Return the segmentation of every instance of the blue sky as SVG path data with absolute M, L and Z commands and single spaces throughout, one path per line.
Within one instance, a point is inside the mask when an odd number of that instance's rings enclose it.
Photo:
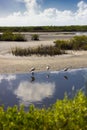
M 47 8 L 50 7 L 48 8 L 53 7 L 61 10 L 70 9 L 74 11 L 76 8 L 76 4 L 80 1 L 78 0 L 44 0 L 43 5 L 46 9 Z
M 32 25 L 36 26 L 37 25 L 68 25 L 87 24 L 86 22 L 87 20 L 87 0 L 0 0 L 0 25 L 3 26 L 22 26 L 27 26 L 29 23 L 30 27 Z M 13 21 L 11 19 L 11 18 L 15 19 L 17 19 Z M 11 24 L 11 20 L 13 22 Z M 63 20 L 66 19 L 66 21 Z M 42 20 L 43 17 L 43 22 Z M 32 21 L 33 19 L 33 23 Z M 56 19 L 56 23 L 55 21 Z
M 41 8 L 43 9 L 50 8 L 56 8 L 62 10 L 67 10 L 65 9 L 70 10 L 71 10 L 75 11 L 77 7 L 77 5 L 76 7 L 77 3 L 81 0 L 37 0 L 37 2 L 41 4 Z M 17 11 L 21 11 L 22 12 L 26 10 L 25 3 L 21 0 L 0 0 L 0 15 L 2 15 L 2 14 L 6 15 L 13 12 Z M 84 0 L 84 2 L 87 2 L 87 0 Z
M 23 2 L 19 2 L 16 0 L 0 0 L 0 15 L 5 15 L 5 16 L 11 13 L 17 11 L 21 11 L 22 13 L 25 9 L 25 6 Z

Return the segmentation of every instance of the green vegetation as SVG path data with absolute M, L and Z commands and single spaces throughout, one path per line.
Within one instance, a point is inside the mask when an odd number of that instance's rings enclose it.
M 4 32 L 4 33 L 0 35 L 0 41 L 26 41 L 25 37 L 23 36 L 25 35 L 19 34 L 14 34 L 11 32 Z
M 73 45 L 73 49 L 79 50 L 83 49 L 87 50 L 87 36 L 83 35 L 84 36 L 76 36 L 72 39 L 71 40 L 71 44 Z
M 72 43 L 68 40 L 56 40 L 55 42 L 54 40 L 55 46 L 56 47 L 63 50 L 69 50 L 73 49 Z
M 72 99 L 68 99 L 66 95 L 63 100 L 57 100 L 56 103 L 47 109 L 45 108 L 41 108 L 43 109 L 35 108 L 32 104 L 29 108 L 29 111 L 25 112 L 23 106 L 20 106 L 19 110 L 17 106 L 12 107 L 14 108 L 8 107 L 8 108 L 5 112 L 3 107 L 0 107 L 0 130 L 86 130 L 87 128 L 87 98 L 82 92 L 78 92 L 78 94 Z
M 73 50 L 71 49 L 76 50 L 87 50 L 87 36 L 83 35 L 84 36 L 74 36 L 72 39 L 68 40 L 57 40 L 54 42 L 56 47 L 61 48 L 59 49 L 69 50 Z
M 37 34 L 32 34 L 32 36 L 31 40 L 39 40 L 39 35 Z
M 21 48 L 15 47 L 17 48 L 12 49 L 12 54 L 18 56 L 26 56 L 35 54 L 38 55 L 46 55 L 44 56 L 48 55 L 52 56 L 54 55 L 65 54 L 65 50 L 87 50 L 87 36 L 83 36 L 85 35 L 81 36 L 74 36 L 72 39 L 68 40 L 56 40 L 54 43 L 56 44 L 53 46 L 44 46 L 42 45 L 35 48 Z
M 15 32 L 62 32 L 60 31 L 65 32 L 69 32 L 82 31 L 87 31 L 87 25 L 80 26 L 76 25 L 78 26 L 34 26 L 20 27 L 0 27 L 0 32 L 4 32 L 8 31 Z
M 46 55 L 44 56 L 48 55 L 53 56 L 54 55 L 65 54 L 65 51 L 64 50 L 60 50 L 59 48 L 52 46 L 41 46 L 43 45 L 39 46 L 35 48 L 24 48 L 26 49 L 15 47 L 17 48 L 12 49 L 12 54 L 18 56 L 22 56 L 35 55 L 33 54 L 40 55 Z

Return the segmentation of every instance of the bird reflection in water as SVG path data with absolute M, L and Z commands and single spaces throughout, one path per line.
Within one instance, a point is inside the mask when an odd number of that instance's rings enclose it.
M 69 71 L 67 70 L 71 67 L 67 67 L 63 70 L 65 71 Z M 68 80 L 68 78 L 65 74 L 64 77 L 64 79 Z
M 50 76 L 48 73 L 46 77 L 49 78 Z
M 35 77 L 34 73 L 35 69 L 33 66 L 31 69 L 31 82 L 34 82 L 35 81 Z
M 35 81 L 35 77 L 33 76 L 31 76 L 31 82 L 34 82 Z
M 65 74 L 64 79 L 68 80 L 68 78 Z

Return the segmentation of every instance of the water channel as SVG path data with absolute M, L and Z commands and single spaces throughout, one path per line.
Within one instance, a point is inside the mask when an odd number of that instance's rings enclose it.
M 68 97 L 71 98 L 79 91 L 77 90 L 82 90 L 86 95 L 87 93 L 87 68 L 82 69 L 82 68 L 80 69 L 74 69 L 65 71 L 63 70 L 59 71 L 39 72 L 30 73 L 20 74 L 4 74 L 0 75 L 0 105 L 4 105 L 5 109 L 6 108 L 9 106 L 13 107 L 11 106 L 17 105 L 24 104 L 24 105 L 26 109 L 28 108 L 30 104 L 34 104 L 37 107 L 42 108 L 43 106 L 48 107 L 56 102 L 57 99 L 62 99 L 64 98 L 64 94 L 67 93 Z

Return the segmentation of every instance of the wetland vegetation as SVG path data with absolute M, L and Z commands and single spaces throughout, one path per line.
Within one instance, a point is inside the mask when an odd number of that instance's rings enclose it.
M 52 56 L 56 55 L 65 54 L 65 51 L 64 50 L 60 50 L 60 49 L 54 46 L 46 46 L 40 45 L 42 46 L 39 46 L 35 48 L 21 48 L 17 47 L 12 49 L 12 54 L 18 56 L 23 56 L 36 55 L 40 55 L 41 56 L 42 55 L 47 56 L 48 55 Z
M 56 47 L 60 48 L 58 49 L 67 50 L 87 50 L 87 36 L 83 35 L 81 36 L 74 36 L 72 39 L 68 40 L 58 40 L 54 41 Z
M 0 108 L 0 130 L 11 130 L 9 129 L 16 130 L 51 130 L 86 130 L 87 128 L 87 97 L 81 92 L 82 91 L 78 92 L 76 96 L 72 99 L 68 99 L 67 94 L 63 100 L 59 100 L 54 104 L 47 109 L 44 107 L 41 109 L 37 108 L 32 105 L 30 106 L 28 111 L 26 112 L 24 111 L 24 107 L 22 106 L 21 105 L 19 109 L 17 106 L 12 107 L 8 107 L 6 111 L 4 111 L 4 109 L 1 105 Z
M 25 112 L 23 105 L 22 107 L 21 105 L 19 109 L 18 106 L 10 107 L 8 107 L 5 111 L 3 106 L 0 106 L 0 129 L 3 130 L 11 130 L 9 129 L 16 130 L 61 130 L 79 130 L 77 129 L 83 130 L 87 129 L 87 98 L 84 94 L 84 93 L 80 91 L 80 92 L 77 93 L 76 96 L 69 100 L 66 94 L 65 97 L 63 100 L 59 100 L 54 104 L 48 108 L 43 107 L 42 109 L 37 108 L 32 105 L 29 107 L 29 111 Z M 34 54 L 41 55 L 53 55 L 64 54 L 65 52 L 65 50 L 87 50 L 87 36 L 76 36 L 69 40 L 57 40 L 54 42 L 54 46 L 40 46 L 36 48 L 24 48 L 17 48 L 12 49 L 12 53 L 15 55 L 25 56 Z M 22 27 L 15 28 L 17 27 L 0 27 L 0 31 L 8 31 L 5 29 L 9 29 L 9 30 L 14 32 L 25 31 L 49 31 L 87 31 L 87 26 L 71 26 L 69 27 L 71 28 L 65 27 L 65 29 L 62 29 L 62 27 L 58 27 L 57 29 L 50 27 L 42 27 L 44 28 L 48 28 L 44 30 L 44 29 L 41 27 L 35 27 L 34 30 L 32 28 L 24 27 L 20 28 Z M 12 33 L 6 33 L 6 32 L 1 35 L 0 34 L 0 38 L 3 42 L 4 40 L 9 41 L 21 41 L 21 39 L 26 42 L 25 38 L 21 37 L 23 35 L 18 34 L 16 35 Z
M 43 46 L 43 45 L 33 48 L 35 47 L 31 48 L 23 48 L 17 47 L 12 49 L 12 54 L 18 56 L 18 55 L 21 56 L 26 56 L 35 54 L 38 55 L 46 55 L 44 56 L 48 55 L 52 56 L 55 55 L 64 54 L 66 53 L 65 50 L 87 50 L 87 36 L 83 35 L 81 36 L 74 36 L 72 39 L 68 40 L 58 40 L 54 41 L 54 46 Z
M 26 40 L 25 36 L 19 33 L 18 34 L 14 34 L 11 32 L 5 32 L 2 34 L 0 34 L 0 41 L 26 41 Z
M 82 31 L 80 32 L 87 31 L 87 25 L 79 26 L 80 25 L 75 26 L 71 25 L 73 26 L 33 26 L 19 27 L 0 27 L 0 32 L 4 32 L 8 31 L 15 32 L 75 32 Z

